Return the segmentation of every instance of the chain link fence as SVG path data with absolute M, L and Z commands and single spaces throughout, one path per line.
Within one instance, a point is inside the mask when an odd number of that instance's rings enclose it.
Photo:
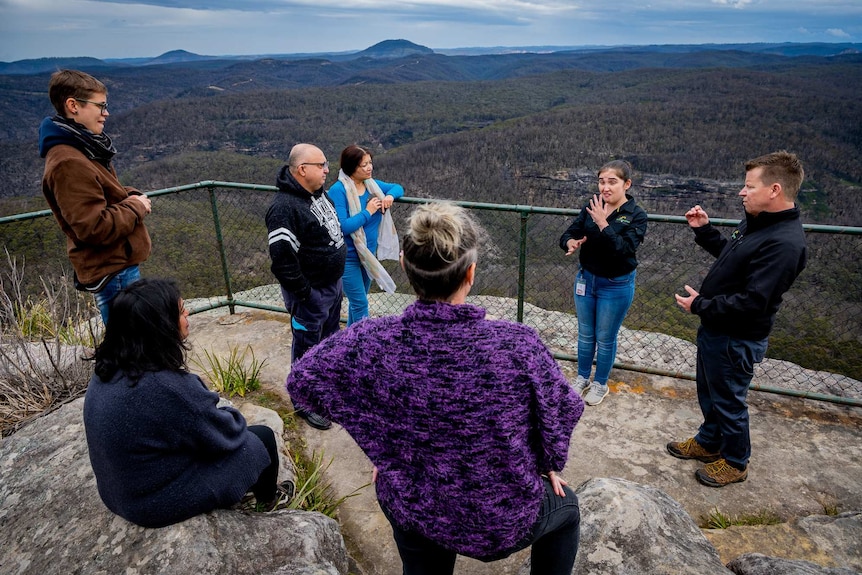
M 142 267 L 143 276 L 176 278 L 189 307 L 196 312 L 223 306 L 252 308 L 285 312 L 279 289 L 269 269 L 265 215 L 275 187 L 224 182 L 204 182 L 149 193 L 154 207 L 146 222 L 154 243 L 151 258 Z M 862 406 L 862 228 L 806 226 L 809 254 L 808 266 L 786 295 L 771 337 L 766 360 L 757 366 L 752 386 L 756 389 Z M 573 300 L 573 286 L 578 254 L 566 258 L 557 241 L 578 210 L 457 202 L 472 210 L 488 232 L 488 241 L 480 257 L 476 280 L 469 300 L 487 309 L 489 317 L 523 322 L 535 328 L 559 360 L 576 360 L 577 326 Z M 698 318 L 679 309 L 672 294 L 683 293 L 686 284 L 698 289 L 713 259 L 697 245 L 683 217 L 651 215 L 646 239 L 639 249 L 635 299 L 620 332 L 616 367 L 662 375 L 694 379 Z M 37 301 L 45 286 L 71 281 L 71 270 L 65 255 L 65 240 L 49 211 L 0 218 L 0 238 L 8 255 L 26 270 L 20 297 Z M 399 313 L 414 299 L 412 291 L 397 261 L 383 262 L 398 286 L 396 294 L 384 294 L 374 285 L 369 296 L 371 316 Z M 397 228 L 403 230 L 412 205 L 432 200 L 404 198 L 392 208 Z M 737 223 L 731 220 L 713 220 L 713 224 L 732 227 Z

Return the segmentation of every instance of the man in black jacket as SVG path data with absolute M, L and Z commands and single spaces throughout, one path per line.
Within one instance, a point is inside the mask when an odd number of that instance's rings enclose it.
M 774 319 L 784 294 L 805 267 L 807 249 L 799 211 L 795 201 L 804 176 L 802 165 L 795 155 L 781 151 L 747 161 L 745 185 L 740 192 L 746 218 L 727 240 L 709 222 L 708 214 L 698 205 L 689 210 L 685 215 L 695 234 L 695 242 L 717 258 L 703 281 L 700 292 L 686 285 L 687 296 L 675 295 L 678 305 L 688 312 L 696 314 L 702 319 L 697 338 L 697 394 L 704 420 L 696 436 L 680 442 L 669 442 L 667 448 L 671 455 L 681 459 L 697 459 L 708 464 L 696 472 L 696 478 L 705 485 L 717 488 L 747 479 L 750 453 L 749 417 L 746 399 L 755 364 L 763 360 Z
M 266 215 L 269 250 L 272 262 L 271 269 L 280 284 L 286 309 L 291 315 L 292 341 L 292 363 L 296 362 L 307 350 L 339 329 L 342 298 L 342 278 L 346 256 L 346 247 L 334 206 L 323 189 L 330 166 L 321 149 L 309 144 L 298 144 L 292 148 L 287 164 L 279 172 L 276 183 L 278 190 Z M 320 415 L 298 409 L 296 413 L 317 429 L 329 429 L 332 423 Z

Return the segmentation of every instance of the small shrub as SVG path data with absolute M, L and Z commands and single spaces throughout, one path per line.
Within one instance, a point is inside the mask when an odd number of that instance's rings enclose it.
M 236 395 L 244 397 L 247 392 L 254 391 L 260 388 L 261 383 L 259 377 L 266 360 L 260 362 L 256 359 L 252 348 L 249 344 L 240 356 L 237 346 L 231 346 L 229 356 L 224 360 L 204 349 L 204 353 L 207 365 L 199 360 L 193 360 L 193 363 L 199 367 L 217 392 L 225 394 L 229 397 Z M 249 353 L 251 357 L 250 364 L 246 366 L 246 357 Z
M 92 311 L 77 292 L 72 291 L 65 282 L 58 287 L 41 279 L 43 294 L 35 301 L 23 295 L 24 277 L 24 266 L 7 254 L 8 267 L 0 276 L 0 383 L 0 437 L 14 433 L 20 426 L 62 403 L 84 393 L 91 374 L 91 366 L 81 358 L 88 354 L 96 338 L 95 331 L 99 324 L 92 318 Z
M 731 520 L 729 516 L 721 512 L 717 508 L 713 508 L 704 519 L 704 524 L 705 528 L 714 529 L 725 529 L 732 525 Z
M 296 470 L 296 487 L 294 496 L 287 503 L 285 508 L 320 512 L 330 517 L 334 517 L 339 506 L 349 498 L 355 496 L 371 483 L 360 486 L 349 494 L 335 500 L 331 485 L 324 479 L 323 475 L 332 463 L 333 459 L 324 464 L 324 454 L 313 451 L 310 459 L 306 459 L 298 453 L 294 455 L 294 463 Z
M 782 523 L 781 519 L 774 511 L 766 509 L 752 514 L 741 514 L 734 519 L 733 525 L 753 526 L 762 525 L 774 525 Z
M 776 513 L 771 510 L 762 510 L 754 513 L 746 514 L 741 514 L 732 517 L 714 508 L 707 516 L 702 518 L 704 528 L 713 529 L 725 529 L 732 526 L 748 526 L 773 525 L 782 523 L 781 519 Z
M 20 335 L 24 338 L 34 341 L 49 340 L 57 340 L 64 345 L 79 345 L 87 347 L 94 347 L 96 339 L 93 326 L 88 317 L 85 320 L 84 315 L 89 316 L 89 312 L 77 314 L 78 318 L 68 317 L 58 317 L 58 307 L 52 298 L 46 298 L 33 302 L 28 298 L 25 303 L 15 303 L 12 310 Z

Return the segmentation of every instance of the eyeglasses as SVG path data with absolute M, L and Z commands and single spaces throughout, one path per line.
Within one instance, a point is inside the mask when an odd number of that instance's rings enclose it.
M 100 109 L 100 113 L 103 114 L 108 111 L 107 110 L 108 105 L 107 102 L 97 102 L 84 99 L 75 98 L 76 101 L 81 102 L 92 104 L 96 106 Z
M 299 164 L 299 166 L 308 165 L 312 165 L 317 166 L 322 169 L 327 169 L 329 168 L 329 164 L 328 160 L 323 162 L 306 162 Z

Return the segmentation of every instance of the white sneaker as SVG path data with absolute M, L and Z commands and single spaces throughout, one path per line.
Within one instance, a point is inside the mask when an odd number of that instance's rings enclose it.
M 574 384 L 574 388 L 580 395 L 584 395 L 584 390 L 590 386 L 590 382 L 588 378 L 584 378 L 583 376 L 578 375 Z
M 589 388 L 584 400 L 587 405 L 592 406 L 599 405 L 609 392 L 609 386 L 593 383 Z

